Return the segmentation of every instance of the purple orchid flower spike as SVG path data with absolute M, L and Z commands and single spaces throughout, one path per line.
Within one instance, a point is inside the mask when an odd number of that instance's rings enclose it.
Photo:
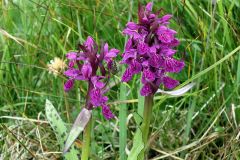
M 125 29 L 123 30 L 123 34 L 130 36 L 126 44 L 124 53 L 122 55 L 122 59 L 121 63 L 128 66 L 123 74 L 122 79 L 123 82 L 127 82 L 131 80 L 134 75 L 141 73 L 141 83 L 143 84 L 140 93 L 144 98 L 144 109 L 142 113 L 142 123 L 138 130 L 137 130 L 133 140 L 133 145 L 132 149 L 129 154 L 129 159 L 136 157 L 140 160 L 148 159 L 147 153 L 147 149 L 149 140 L 149 132 L 151 117 L 152 112 L 154 104 L 154 93 L 164 93 L 172 95 L 182 95 L 191 88 L 185 87 L 179 90 L 173 92 L 160 90 L 159 88 L 161 84 L 168 89 L 173 89 L 180 84 L 178 81 L 168 76 L 168 73 L 179 73 L 183 68 L 185 64 L 182 60 L 175 59 L 176 50 L 173 48 L 179 45 L 179 40 L 175 37 L 177 33 L 176 31 L 168 27 L 169 21 L 173 15 L 166 15 L 162 17 L 159 17 L 161 10 L 155 13 L 152 12 L 153 6 L 152 1 L 145 6 L 139 5 L 138 10 L 138 23 L 132 22 L 128 22 Z M 143 142 L 142 150 L 139 149 L 139 141 Z M 143 139 L 139 139 L 140 136 Z M 138 151 L 136 154 L 136 149 Z
M 70 79 L 64 84 L 64 91 L 70 91 L 74 84 L 76 80 L 82 80 L 88 82 L 89 87 L 88 92 L 89 97 L 87 99 L 86 108 L 90 110 L 96 107 L 102 107 L 102 112 L 105 118 L 108 119 L 115 117 L 107 105 L 108 98 L 104 95 L 106 91 L 102 89 L 105 87 L 104 79 L 108 79 L 110 75 L 108 69 L 108 67 L 104 67 L 103 63 L 105 62 L 107 64 L 112 62 L 119 52 L 119 50 L 113 48 L 109 50 L 108 44 L 106 43 L 103 45 L 100 54 L 98 54 L 98 47 L 96 43 L 92 37 L 88 37 L 84 44 L 79 46 L 82 51 L 76 52 L 69 52 L 66 56 L 69 61 L 69 65 L 67 70 L 63 73 Z M 97 75 L 97 71 L 99 68 L 101 72 L 101 75 Z
M 65 143 L 64 151 L 62 152 L 66 153 L 75 140 L 84 129 L 86 134 L 90 128 L 91 124 L 92 109 L 97 107 L 101 107 L 103 116 L 108 120 L 114 118 L 115 116 L 111 111 L 109 106 L 107 105 L 108 97 L 104 95 L 108 90 L 105 89 L 107 84 L 106 80 L 109 80 L 110 76 L 111 69 L 110 64 L 114 62 L 113 60 L 120 51 L 116 49 L 109 49 L 107 43 L 101 46 L 100 55 L 98 52 L 98 44 L 94 41 L 92 37 L 88 37 L 86 41 L 81 45 L 79 45 L 79 52 L 69 52 L 66 56 L 69 61 L 68 68 L 64 73 L 69 79 L 65 82 L 64 86 L 64 90 L 67 92 L 71 90 L 78 79 L 79 80 L 86 81 L 88 84 L 88 92 L 86 98 L 86 102 L 85 106 L 81 111 L 76 119 Z M 86 140 L 83 145 L 83 150 L 89 145 Z M 87 149 L 86 151 L 82 151 L 88 153 Z M 100 72 L 97 70 L 100 69 Z
M 178 60 L 173 57 L 176 52 L 173 48 L 179 45 L 179 41 L 174 37 L 177 33 L 176 31 L 168 27 L 169 21 L 173 15 L 166 15 L 160 18 L 158 17 L 160 12 L 154 14 L 152 11 L 153 3 L 151 2 L 144 6 L 139 6 L 138 15 L 139 23 L 132 22 L 128 22 L 125 29 L 123 30 L 123 34 L 130 36 L 125 47 L 125 51 L 122 56 L 121 64 L 127 64 L 128 66 L 122 77 L 122 81 L 126 82 L 130 81 L 135 74 L 142 72 L 142 80 L 143 86 L 140 92 L 142 96 L 154 95 L 157 91 L 160 85 L 162 84 L 168 89 L 172 89 L 179 85 L 178 81 L 167 76 L 167 73 L 179 73 L 183 68 L 185 64 L 182 60 Z

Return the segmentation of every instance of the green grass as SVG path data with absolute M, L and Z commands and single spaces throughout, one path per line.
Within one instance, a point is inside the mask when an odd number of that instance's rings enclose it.
M 53 0 L 49 1 L 43 0 L 6 0 L 0 2 L 0 149 L 0 155 L 6 159 L 26 159 L 34 156 L 39 159 L 56 159 L 61 157 L 60 145 L 53 131 L 47 122 L 44 110 L 45 102 L 47 98 L 53 103 L 62 118 L 70 128 L 84 103 L 87 85 L 81 82 L 67 95 L 63 90 L 63 84 L 66 79 L 62 76 L 55 76 L 48 73 L 47 64 L 55 57 L 64 58 L 67 51 L 75 50 L 78 43 L 84 41 L 88 35 L 92 36 L 99 42 L 103 40 L 108 42 L 111 47 L 119 48 L 123 53 L 125 38 L 121 33 L 130 16 L 133 21 L 137 21 L 137 1 L 133 1 L 133 7 L 131 12 L 130 1 L 126 0 L 121 1 L 113 0 L 65 0 L 61 1 Z M 188 93 L 181 97 L 176 98 L 157 94 L 155 98 L 151 129 L 149 159 L 237 159 L 240 155 L 239 145 L 240 103 L 239 95 L 240 73 L 240 2 L 236 0 L 219 0 L 215 5 L 206 0 L 163 0 L 159 1 L 154 0 L 154 10 L 163 8 L 162 14 L 169 13 L 175 15 L 170 26 L 178 31 L 177 37 L 181 40 L 181 44 L 178 48 L 177 58 L 184 58 L 186 65 L 185 69 L 179 74 L 174 76 L 184 84 L 194 81 L 198 84 Z M 126 84 L 117 83 L 108 94 L 111 103 L 111 108 L 117 116 L 117 120 L 105 121 L 99 108 L 93 111 L 94 116 L 91 152 L 90 159 L 126 159 L 125 144 L 130 151 L 134 133 L 137 127 L 133 114 L 137 112 L 142 115 L 143 98 L 139 96 L 138 91 L 140 82 L 138 75 L 130 83 Z M 112 83 L 117 82 L 121 76 L 120 71 Z M 76 141 L 77 148 L 81 149 L 81 141 Z M 122 72 L 122 66 L 118 67 Z

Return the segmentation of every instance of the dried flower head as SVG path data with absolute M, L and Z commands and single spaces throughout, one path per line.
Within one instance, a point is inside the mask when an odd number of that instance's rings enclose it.
M 177 73 L 181 71 L 185 65 L 183 61 L 175 59 L 173 56 L 176 52 L 173 48 L 179 45 L 179 40 L 175 38 L 177 32 L 173 30 L 168 27 L 169 21 L 173 15 L 166 15 L 160 18 L 158 17 L 160 12 L 152 13 L 152 9 L 153 3 L 151 2 L 144 6 L 139 6 L 138 15 L 139 23 L 128 22 L 125 29 L 124 28 L 123 34 L 131 36 L 130 37 L 127 42 L 125 47 L 125 51 L 122 56 L 123 57 L 121 63 L 123 64 L 127 64 L 128 66 L 122 77 L 122 82 L 127 82 L 131 80 L 133 75 L 142 72 L 142 77 L 141 82 L 144 84 L 140 92 L 142 96 L 146 96 L 155 94 L 160 85 L 163 84 L 166 88 L 171 89 L 175 88 L 179 83 L 178 81 L 171 78 L 167 76 L 167 72 Z
M 54 74 L 56 77 L 56 75 L 61 73 L 65 70 L 66 66 L 67 66 L 63 60 L 57 57 L 54 58 L 54 59 L 50 61 L 50 64 L 47 64 L 49 72 L 50 73 Z
M 104 89 L 106 85 L 106 80 L 109 80 L 111 68 L 113 62 L 113 58 L 115 58 L 120 51 L 116 49 L 109 49 L 107 43 L 101 46 L 100 54 L 98 54 L 98 46 L 92 37 L 88 37 L 84 44 L 79 46 L 80 52 L 69 52 L 66 56 L 69 61 L 68 68 L 64 73 L 67 77 L 69 77 L 68 81 L 64 85 L 64 90 L 69 91 L 73 87 L 76 80 L 80 80 L 88 82 L 88 93 L 86 101 L 86 108 L 91 109 L 94 107 L 102 107 L 102 113 L 106 119 L 110 119 L 114 117 L 114 116 L 107 105 L 108 98 L 104 94 L 106 93 L 106 89 Z M 100 72 L 97 72 L 99 68 Z

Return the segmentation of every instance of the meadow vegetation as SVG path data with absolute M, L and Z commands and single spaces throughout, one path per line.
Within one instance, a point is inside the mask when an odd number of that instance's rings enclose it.
M 61 159 L 62 151 L 55 132 L 50 126 L 45 113 L 45 105 L 46 99 L 50 100 L 69 130 L 85 101 L 87 86 L 85 82 L 78 82 L 76 87 L 66 94 L 63 89 L 63 85 L 67 78 L 62 74 L 55 75 L 49 71 L 48 65 L 56 56 L 65 61 L 65 54 L 71 50 L 77 50 L 77 44 L 83 42 L 88 36 L 92 36 L 97 42 L 106 41 L 111 48 L 118 48 L 122 55 L 126 38 L 122 33 L 128 20 L 137 21 L 138 0 L 132 0 L 45 0 L 2 0 L 0 5 L 0 159 L 27 159 L 31 158 L 40 159 Z M 149 159 L 153 160 L 164 159 L 239 159 L 240 155 L 239 143 L 240 133 L 240 48 L 240 0 L 154 0 L 154 10 L 161 8 L 161 16 L 168 13 L 173 15 L 170 26 L 178 32 L 177 37 L 182 42 L 177 48 L 177 57 L 185 61 L 186 66 L 180 73 L 172 76 L 180 81 L 182 85 L 192 82 L 196 83 L 191 91 L 180 97 L 174 97 L 156 93 L 151 121 L 151 135 L 149 139 Z M 139 94 L 140 75 L 136 76 L 128 83 L 119 83 L 122 75 L 123 65 L 118 65 L 119 70 L 109 84 L 112 88 L 108 93 L 110 107 L 117 118 L 109 121 L 105 120 L 100 109 L 94 110 L 90 158 L 94 160 L 106 159 L 126 159 L 125 150 L 131 150 L 134 132 L 137 128 L 143 106 L 143 99 Z M 74 144 L 77 150 L 81 150 L 82 135 Z M 143 5 L 148 2 L 140 0 Z M 120 55 L 116 58 L 120 60 Z

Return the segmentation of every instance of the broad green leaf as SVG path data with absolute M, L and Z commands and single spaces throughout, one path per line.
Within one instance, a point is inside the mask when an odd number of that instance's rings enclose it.
M 67 126 L 66 128 L 65 124 L 59 115 L 55 108 L 52 104 L 48 99 L 46 99 L 45 110 L 47 119 L 51 126 L 54 131 L 55 134 L 57 138 L 61 148 L 62 151 L 64 146 L 64 141 L 66 140 L 67 136 Z M 78 155 L 80 155 L 80 152 L 78 150 L 74 149 L 74 146 L 72 146 L 69 151 L 69 152 L 64 155 L 64 158 L 67 160 L 79 160 Z
M 64 147 L 64 151 L 62 152 L 66 153 L 76 139 L 79 135 L 82 132 L 89 121 L 91 117 L 92 111 L 85 108 L 83 108 L 76 119 L 69 134 Z
M 137 113 L 135 112 L 134 111 L 133 116 L 135 121 L 138 126 L 140 126 L 143 120 L 143 117 Z
M 128 160 L 138 160 L 138 157 L 141 152 L 144 148 L 144 145 L 142 135 L 142 131 L 139 129 L 137 129 L 136 133 L 135 133 L 133 142 L 133 146 L 131 150 L 129 155 L 128 156 Z

